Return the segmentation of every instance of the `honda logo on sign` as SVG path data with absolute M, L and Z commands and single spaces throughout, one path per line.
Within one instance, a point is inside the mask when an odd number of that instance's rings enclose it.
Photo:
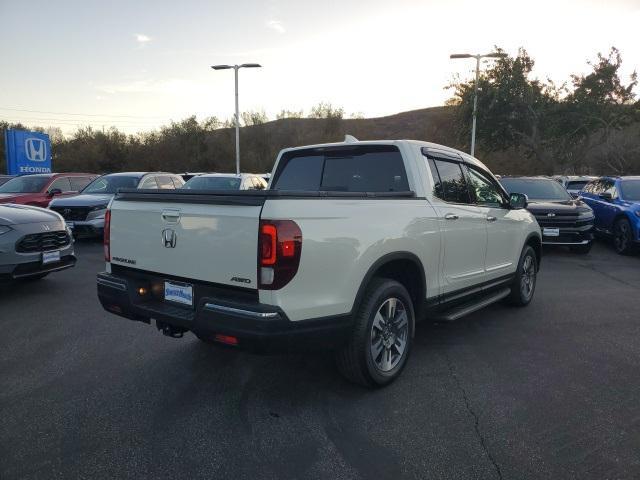
M 162 231 L 162 237 L 163 243 L 165 248 L 175 248 L 177 240 L 177 237 L 175 231 L 171 229 L 166 229 Z
M 46 159 L 46 144 L 44 140 L 36 138 L 30 137 L 25 140 L 25 148 L 26 156 L 29 161 L 38 162 L 44 162 Z

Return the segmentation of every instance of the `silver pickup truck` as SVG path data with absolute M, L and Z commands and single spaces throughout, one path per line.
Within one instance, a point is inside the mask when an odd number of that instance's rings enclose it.
M 165 334 L 177 337 L 190 330 L 204 341 L 261 351 L 319 348 L 334 348 L 340 370 L 350 380 L 368 386 L 384 386 L 399 376 L 409 356 L 416 321 L 425 318 L 453 320 L 499 300 L 522 306 L 532 301 L 541 255 L 541 233 L 535 218 L 525 210 L 526 198 L 516 193 L 509 196 L 482 163 L 464 153 L 433 143 L 402 141 L 347 142 L 286 149 L 280 153 L 267 190 L 242 192 L 182 190 L 170 192 L 123 190 L 111 202 L 105 229 L 106 271 L 97 276 L 99 299 L 106 310 L 129 319 L 155 324 Z

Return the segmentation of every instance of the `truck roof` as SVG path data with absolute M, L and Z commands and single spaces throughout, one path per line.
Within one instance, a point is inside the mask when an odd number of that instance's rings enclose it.
M 476 158 L 464 152 L 450 147 L 435 143 L 423 141 L 406 139 L 392 140 L 372 140 L 360 141 L 347 134 L 345 141 L 332 143 L 318 144 L 295 147 L 283 149 L 282 152 L 292 151 L 316 148 L 331 147 L 365 145 L 397 145 L 404 144 L 420 148 L 424 147 L 452 152 L 457 154 L 462 157 L 465 162 L 476 165 L 486 170 L 489 168 Z

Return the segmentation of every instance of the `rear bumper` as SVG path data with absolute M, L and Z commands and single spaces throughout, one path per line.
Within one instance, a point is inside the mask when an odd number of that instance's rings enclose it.
M 219 336 L 230 336 L 238 339 L 235 347 L 259 353 L 266 353 L 334 349 L 343 345 L 351 331 L 351 321 L 349 316 L 342 316 L 292 322 L 280 308 L 251 301 L 243 300 L 222 294 L 212 294 L 198 295 L 198 285 L 194 285 L 194 309 L 163 301 L 157 294 L 145 299 L 138 294 L 139 286 L 149 286 L 152 280 L 151 288 L 157 290 L 161 278 L 153 275 L 139 275 L 131 277 L 118 276 L 104 272 L 97 275 L 98 298 L 105 310 L 128 319 L 148 323 L 155 319 L 158 329 L 165 329 L 168 325 L 173 332 L 191 331 L 201 338 L 217 342 Z

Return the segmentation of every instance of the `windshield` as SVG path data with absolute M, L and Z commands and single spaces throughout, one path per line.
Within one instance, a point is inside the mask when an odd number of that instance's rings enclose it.
M 186 182 L 182 188 L 198 190 L 240 190 L 241 178 L 233 176 L 225 177 L 220 176 L 218 177 L 205 177 L 201 176 L 199 177 L 195 177 Z
M 41 192 L 50 179 L 49 177 L 23 176 L 21 177 L 13 178 L 6 183 L 0 186 L 0 193 L 36 193 Z
M 635 201 L 640 201 L 640 180 L 622 180 L 621 183 L 621 196 L 624 200 Z
M 510 193 L 521 193 L 526 195 L 531 200 L 571 200 L 570 196 L 563 186 L 551 179 L 526 179 L 516 178 L 508 179 L 502 178 L 501 182 L 505 189 Z
M 586 185 L 590 181 L 586 180 L 583 180 L 579 181 L 569 181 L 566 186 L 567 190 L 582 190 Z
M 83 194 L 93 193 L 112 194 L 117 193 L 118 189 L 125 188 L 137 188 L 140 178 L 136 176 L 108 175 L 99 178 L 95 180 L 82 190 Z

